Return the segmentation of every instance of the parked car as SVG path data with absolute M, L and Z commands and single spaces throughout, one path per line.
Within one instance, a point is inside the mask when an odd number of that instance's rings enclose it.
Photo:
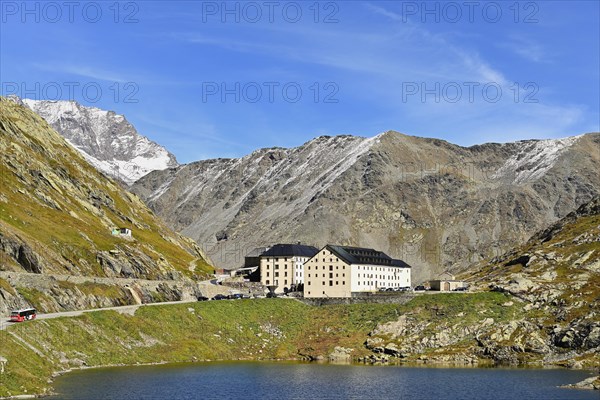
M 230 299 L 236 300 L 237 299 L 242 299 L 242 294 L 240 293 L 234 293 L 236 294 L 231 294 L 228 296 L 226 296 Z
M 411 287 L 400 287 L 396 289 L 397 291 L 404 292 L 411 291 Z
M 208 297 L 202 296 L 198 296 L 197 299 L 199 301 L 208 301 L 209 299 Z
M 421 285 L 419 285 L 415 287 L 414 290 L 417 291 L 424 291 L 426 290 L 425 286 Z
M 468 287 L 464 286 L 465 287 L 459 287 L 452 290 L 454 291 L 468 291 Z
M 211 299 L 214 300 L 222 300 L 227 299 L 227 296 L 226 296 L 222 294 L 218 294 L 216 295 Z
M 277 296 L 278 295 L 273 292 L 268 292 L 270 293 L 267 293 L 266 297 L 269 298 L 276 298 Z

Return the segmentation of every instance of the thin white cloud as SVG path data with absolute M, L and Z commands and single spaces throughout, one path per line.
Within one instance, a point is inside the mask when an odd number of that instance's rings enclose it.
M 390 19 L 396 21 L 408 22 L 406 18 L 404 18 L 399 14 L 391 11 L 379 6 L 375 5 L 371 3 L 367 3 L 365 4 L 366 8 L 375 13 L 381 15 Z
M 512 35 L 509 41 L 500 44 L 500 47 L 508 49 L 519 56 L 527 60 L 538 63 L 543 62 L 549 62 L 549 56 L 545 48 L 538 42 L 520 36 Z
M 131 82 L 132 80 L 126 78 L 120 74 L 114 72 L 81 65 L 61 65 L 48 63 L 46 64 L 34 63 L 33 67 L 43 71 L 56 72 L 71 74 L 86 78 L 87 78 L 109 82 L 115 82 L 122 83 Z

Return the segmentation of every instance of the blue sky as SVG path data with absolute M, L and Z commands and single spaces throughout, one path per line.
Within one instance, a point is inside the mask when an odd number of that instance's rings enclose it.
M 316 136 L 346 134 L 372 136 L 389 129 L 413 135 L 441 138 L 462 145 L 533 138 L 554 138 L 600 130 L 600 54 L 599 1 L 481 2 L 391 2 L 200 2 L 186 1 L 74 2 L 70 7 L 61 2 L 6 2 L 1 3 L 0 78 L 4 95 L 13 93 L 28 98 L 71 99 L 126 115 L 138 131 L 168 148 L 183 163 L 205 158 L 242 156 L 260 147 L 298 146 Z

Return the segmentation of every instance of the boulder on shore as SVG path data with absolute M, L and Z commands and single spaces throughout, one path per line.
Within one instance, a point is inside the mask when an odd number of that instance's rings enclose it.
M 600 376 L 593 376 L 582 381 L 574 384 L 562 385 L 561 388 L 577 389 L 596 390 L 600 390 Z

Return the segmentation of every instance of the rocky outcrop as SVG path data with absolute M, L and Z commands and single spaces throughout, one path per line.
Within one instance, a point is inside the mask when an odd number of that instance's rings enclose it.
M 43 263 L 39 255 L 32 250 L 27 243 L 24 242 L 17 237 L 13 237 L 0 232 L 0 251 L 6 256 L 17 262 L 25 271 L 35 273 L 43 273 Z
M 38 273 L 38 274 L 43 272 L 43 267 L 42 262 L 37 254 L 26 244 L 20 244 L 18 251 L 17 260 L 22 267 L 28 272 Z
M 489 317 L 474 318 L 465 311 L 461 313 L 468 322 L 446 317 L 425 318 L 420 309 L 401 316 L 398 320 L 381 325 L 371 332 L 365 343 L 366 347 L 377 355 L 386 355 L 388 359 L 444 363 L 448 362 L 472 364 L 486 360 L 499 364 L 515 365 L 537 362 L 575 367 L 565 361 L 575 359 L 578 355 L 585 354 L 592 355 L 598 352 L 597 340 L 598 330 L 596 324 L 580 326 L 554 332 L 546 328 L 537 322 L 531 322 L 529 317 L 520 319 L 499 321 Z M 513 310 L 512 315 L 527 313 L 522 311 L 523 303 L 506 307 Z
M 376 355 L 384 354 L 389 357 L 430 362 L 444 362 L 454 357 L 489 361 L 504 364 L 545 364 L 579 368 L 600 367 L 600 220 L 600 198 L 594 198 L 551 226 L 534 235 L 530 241 L 482 265 L 479 270 L 465 272 L 463 278 L 470 280 L 471 289 L 475 291 L 491 290 L 502 294 L 495 303 L 454 304 L 451 297 L 439 297 L 440 303 L 410 310 L 395 321 L 380 325 L 372 331 L 365 345 Z
M 336 346 L 333 351 L 328 355 L 328 359 L 330 362 L 345 363 L 352 361 L 352 353 L 354 349 L 342 347 L 343 346 Z
M 563 388 L 575 389 L 596 390 L 600 390 L 600 377 L 596 376 L 597 377 L 591 377 L 584 380 L 580 382 L 574 384 L 570 384 L 561 386 Z
M 502 144 L 493 143 L 465 148 L 439 140 L 413 137 L 393 132 L 387 132 L 372 138 L 345 136 L 316 138 L 299 147 L 288 149 L 275 148 L 258 150 L 243 158 L 206 160 L 163 171 L 151 172 L 132 187 L 171 227 L 193 238 L 209 251 L 214 262 L 221 267 L 238 267 L 243 261 L 244 254 L 253 248 L 274 243 L 300 241 L 318 246 L 328 243 L 358 245 L 380 249 L 413 265 L 413 282 L 418 283 L 447 270 L 454 271 L 503 253 L 600 193 L 600 178 L 598 174 L 600 135 L 596 133 L 556 140 L 532 140 Z

